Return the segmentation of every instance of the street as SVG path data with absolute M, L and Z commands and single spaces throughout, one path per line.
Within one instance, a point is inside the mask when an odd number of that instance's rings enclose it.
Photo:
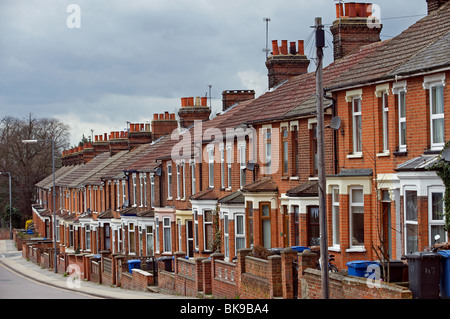
M 17 273 L 12 272 L 4 266 L 0 264 L 0 299 L 96 299 L 95 297 L 54 287 L 37 282 L 27 278 Z

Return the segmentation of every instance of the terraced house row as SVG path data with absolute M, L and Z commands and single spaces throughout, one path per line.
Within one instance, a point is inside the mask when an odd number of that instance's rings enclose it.
M 55 221 L 60 252 L 89 252 L 95 254 L 103 250 L 135 256 L 172 256 L 181 250 L 188 257 L 207 257 L 219 250 L 231 262 L 239 249 L 260 246 L 271 248 L 297 246 L 314 246 L 319 244 L 317 134 L 315 72 L 308 73 L 309 59 L 304 53 L 303 41 L 272 41 L 273 49 L 266 61 L 269 89 L 257 99 L 253 90 L 223 90 L 223 111 L 211 120 L 206 98 L 182 98 L 178 114 L 154 114 L 151 124 L 130 124 L 127 131 L 96 136 L 93 142 L 63 153 L 63 165 L 56 173 L 56 188 L 52 189 L 52 175 L 38 183 L 38 201 L 33 208 L 35 225 L 42 235 L 52 238 Z M 337 267 L 344 268 L 347 261 L 380 259 L 383 255 L 394 261 L 409 252 L 420 251 L 431 245 L 436 233 L 445 241 L 443 210 L 444 184 L 435 172 L 426 169 L 436 162 L 450 136 L 447 123 L 450 116 L 450 92 L 447 83 L 450 73 L 450 2 L 428 0 L 429 14 L 393 39 L 380 41 L 381 26 L 367 24 L 367 7 L 348 3 L 343 6 L 336 5 L 336 19 L 332 25 L 334 61 L 324 69 L 325 141 L 327 180 L 326 184 L 329 249 L 336 257 Z M 340 116 L 341 126 L 330 128 L 331 118 Z M 53 191 L 56 197 L 56 207 L 52 207 Z M 55 209 L 58 217 L 52 220 Z

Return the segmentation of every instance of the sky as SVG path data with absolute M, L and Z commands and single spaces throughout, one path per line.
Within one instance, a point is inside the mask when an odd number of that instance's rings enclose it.
M 87 137 L 126 129 L 128 123 L 150 123 L 154 113 L 177 112 L 181 105 L 181 97 L 211 96 L 213 114 L 221 111 L 223 90 L 254 89 L 257 97 L 264 93 L 268 86 L 265 49 L 267 40 L 271 50 L 271 40 L 305 41 L 305 54 L 311 59 L 310 72 L 315 68 L 314 40 L 312 34 L 315 17 L 321 17 L 326 31 L 325 66 L 332 62 L 332 38 L 329 27 L 336 17 L 334 0 L 130 0 L 0 0 L 0 119 L 9 116 L 24 118 L 30 113 L 39 118 L 46 117 L 55 118 L 70 126 L 70 146 L 77 145 L 83 135 Z M 373 0 L 379 9 L 376 13 L 383 25 L 380 39 L 385 40 L 397 35 L 426 14 L 426 0 Z M 270 18 L 267 32 L 265 18 Z

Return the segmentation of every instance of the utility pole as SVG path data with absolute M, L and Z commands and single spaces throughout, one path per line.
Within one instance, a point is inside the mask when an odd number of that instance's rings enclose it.
M 326 207 L 326 196 L 325 192 L 326 188 L 325 167 L 324 126 L 323 85 L 323 49 L 325 45 L 325 36 L 322 23 L 322 18 L 318 17 L 315 18 L 316 40 L 316 45 L 317 67 L 316 72 L 317 124 L 318 161 L 319 204 L 320 243 L 321 273 L 321 277 L 322 299 L 329 299 L 328 256 L 328 241 L 327 230 Z

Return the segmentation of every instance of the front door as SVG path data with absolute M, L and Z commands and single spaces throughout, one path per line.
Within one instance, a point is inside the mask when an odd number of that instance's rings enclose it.
M 186 223 L 186 227 L 187 245 L 187 256 L 189 257 L 193 257 L 194 244 L 193 229 L 193 224 L 192 220 L 187 220 Z

